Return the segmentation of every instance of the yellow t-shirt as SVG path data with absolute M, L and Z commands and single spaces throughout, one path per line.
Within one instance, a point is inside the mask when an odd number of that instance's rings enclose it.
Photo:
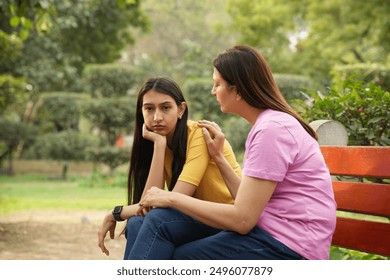
M 204 200 L 215 202 L 232 204 L 234 201 L 215 162 L 210 158 L 205 140 L 201 129 L 195 121 L 188 121 L 188 136 L 186 160 L 181 173 L 177 181 L 187 182 L 197 187 L 193 197 Z M 224 154 L 230 164 L 238 175 L 241 177 L 241 170 L 240 166 L 237 162 L 233 151 L 229 143 L 225 140 L 224 150 Z M 166 150 L 164 163 L 166 180 L 167 185 L 169 186 L 172 178 L 172 160 L 173 156 L 171 150 L 167 148 Z

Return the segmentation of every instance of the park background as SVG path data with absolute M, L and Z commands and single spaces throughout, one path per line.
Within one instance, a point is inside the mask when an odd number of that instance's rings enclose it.
M 181 85 L 188 102 L 191 120 L 208 119 L 219 123 L 241 162 L 248 124 L 238 117 L 222 114 L 210 92 L 212 85 L 212 59 L 221 51 L 236 44 L 248 44 L 260 50 L 269 63 L 282 93 L 290 103 L 309 122 L 320 119 L 339 120 L 348 130 L 349 145 L 388 146 L 390 142 L 389 128 L 390 118 L 390 1 L 374 0 L 261 0 L 257 1 L 243 0 L 165 0 L 0 0 L 0 259 L 106 259 L 97 246 L 97 231 L 104 214 L 117 205 L 126 203 L 127 172 L 133 127 L 136 95 L 141 84 L 148 77 L 158 75 L 171 77 Z M 332 247 L 331 259 L 383 259 L 383 257 Z M 107 243 L 112 253 L 109 258 L 121 259 L 124 246 L 123 236 Z

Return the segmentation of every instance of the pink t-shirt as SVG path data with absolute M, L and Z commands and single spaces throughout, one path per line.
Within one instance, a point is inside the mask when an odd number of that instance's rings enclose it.
M 336 205 L 332 188 L 330 175 L 317 142 L 309 135 L 295 118 L 283 112 L 268 109 L 261 113 L 248 135 L 243 165 L 242 175 L 269 180 L 278 181 L 276 188 L 260 217 L 258 221 L 259 226 L 288 247 L 308 259 L 328 259 L 331 242 L 336 222 Z

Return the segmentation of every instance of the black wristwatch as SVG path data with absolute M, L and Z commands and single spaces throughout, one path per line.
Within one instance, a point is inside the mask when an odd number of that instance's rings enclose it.
M 122 219 L 120 215 L 122 211 L 123 207 L 124 206 L 115 206 L 112 212 L 113 215 L 116 221 L 124 221 L 124 219 Z

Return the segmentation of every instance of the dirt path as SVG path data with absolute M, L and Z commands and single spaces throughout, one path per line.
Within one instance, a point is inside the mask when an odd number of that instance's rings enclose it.
M 113 240 L 106 239 L 106 244 L 110 252 L 110 256 L 108 257 L 102 253 L 97 245 L 97 231 L 106 212 L 94 211 L 58 211 L 49 210 L 47 211 L 27 211 L 0 216 L 0 260 L 81 260 L 122 259 L 125 246 L 125 238 L 122 236 Z M 118 226 L 117 233 L 122 229 L 122 226 Z

